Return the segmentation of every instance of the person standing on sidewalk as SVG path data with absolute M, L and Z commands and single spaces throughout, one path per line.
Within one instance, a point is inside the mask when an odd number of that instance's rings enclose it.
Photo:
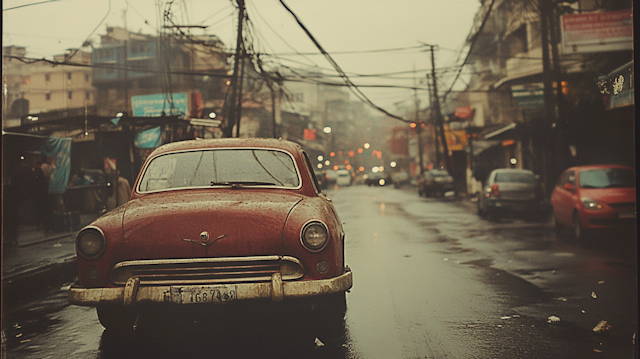
M 117 202 L 116 206 L 124 205 L 128 200 L 131 193 L 131 188 L 129 184 L 128 180 L 120 176 L 120 172 L 119 169 L 116 173 L 117 179 L 116 190 Z
M 37 225 L 39 229 L 45 229 L 45 224 L 48 193 L 48 182 L 38 162 L 40 158 L 40 152 L 36 151 L 28 151 L 24 157 L 25 161 L 20 168 L 16 180 L 15 184 L 18 190 L 19 202 L 21 207 L 22 221 L 27 224 Z

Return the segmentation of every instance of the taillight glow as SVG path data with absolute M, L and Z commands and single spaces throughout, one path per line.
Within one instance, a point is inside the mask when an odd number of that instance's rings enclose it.
M 498 197 L 500 196 L 500 192 L 499 188 L 498 183 L 494 183 L 491 188 L 491 194 L 496 197 Z

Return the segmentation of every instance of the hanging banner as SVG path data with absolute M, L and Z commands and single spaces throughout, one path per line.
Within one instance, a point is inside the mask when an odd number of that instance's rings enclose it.
M 70 179 L 70 173 L 71 165 L 70 160 L 72 139 L 68 138 L 48 138 L 43 145 L 42 152 L 45 156 L 53 157 L 54 159 L 49 185 L 48 193 L 56 195 L 63 194 L 66 189 Z
M 158 127 L 147 130 L 140 131 L 136 137 L 134 141 L 135 147 L 140 148 L 147 148 L 145 149 L 160 147 L 161 132 L 161 128 L 159 125 Z

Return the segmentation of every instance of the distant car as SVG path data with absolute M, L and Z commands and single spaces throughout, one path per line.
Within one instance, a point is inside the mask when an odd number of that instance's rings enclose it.
M 419 196 L 429 197 L 436 194 L 442 195 L 447 192 L 454 190 L 454 180 L 445 169 L 433 169 L 424 173 L 418 182 L 418 190 Z
M 383 173 L 381 172 L 369 172 L 363 176 L 364 180 L 364 183 L 368 186 L 384 186 L 386 185 L 386 181 Z
M 338 177 L 337 171 L 332 169 L 328 169 L 326 170 L 325 171 L 325 178 L 327 182 L 327 185 L 328 187 L 333 186 L 335 185 Z
M 559 233 L 564 226 L 572 228 L 574 236 L 579 240 L 589 239 L 591 232 L 597 229 L 607 229 L 634 226 L 636 222 L 636 178 L 633 168 L 619 165 L 592 165 L 568 168 L 559 178 L 551 196 L 551 204 L 553 208 L 552 219 L 554 226 Z
M 406 185 L 410 184 L 411 180 L 411 178 L 408 172 L 404 171 L 399 171 L 401 172 L 396 172 L 391 175 L 391 177 L 394 187 L 398 188 L 404 185 Z
M 536 176 L 532 171 L 521 169 L 495 169 L 488 175 L 484 192 L 480 194 L 477 204 L 478 208 L 478 215 L 482 217 L 488 217 L 497 220 L 504 216 L 518 216 L 527 219 L 540 219 L 544 218 L 545 210 L 545 204 L 541 185 Z
M 350 186 L 352 182 L 353 179 L 350 171 L 345 169 L 340 169 L 336 171 L 337 175 L 336 184 L 339 186 Z
M 134 185 L 130 200 L 124 205 L 100 217 L 76 235 L 78 278 L 68 291 L 69 302 L 75 305 L 96 307 L 99 320 L 108 331 L 115 334 L 130 332 L 138 316 L 153 312 L 156 317 L 187 307 L 196 311 L 220 313 L 242 312 L 243 308 L 259 308 L 265 311 L 301 310 L 300 315 L 307 313 L 315 325 L 323 328 L 344 318 L 346 308 L 345 293 L 352 285 L 352 274 L 344 262 L 344 230 L 331 201 L 320 192 L 312 178 L 310 160 L 300 146 L 286 140 L 254 139 L 218 139 L 174 142 L 157 148 L 149 155 Z

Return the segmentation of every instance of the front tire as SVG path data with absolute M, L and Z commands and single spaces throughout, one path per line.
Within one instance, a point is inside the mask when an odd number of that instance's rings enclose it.
M 107 331 L 112 332 L 121 333 L 119 332 L 125 333 L 133 330 L 133 327 L 136 321 L 137 315 L 133 310 L 122 306 L 110 305 L 106 305 L 102 306 L 98 306 L 96 309 L 99 321 Z
M 578 212 L 574 212 L 573 217 L 573 234 L 575 239 L 582 245 L 587 245 L 590 237 L 588 230 L 583 226 Z

